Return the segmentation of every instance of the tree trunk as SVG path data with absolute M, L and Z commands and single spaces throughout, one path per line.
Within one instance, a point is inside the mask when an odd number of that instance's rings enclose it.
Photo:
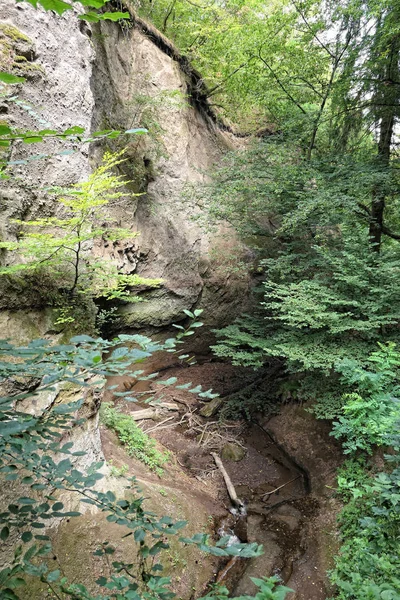
M 377 160 L 378 164 L 383 170 L 389 168 L 394 130 L 395 118 L 399 108 L 398 104 L 399 100 L 399 87 L 397 83 L 399 79 L 400 36 L 394 35 L 390 42 L 386 45 L 387 55 L 384 71 L 381 76 L 380 90 L 376 93 L 377 104 L 381 106 L 381 110 L 379 127 L 378 154 Z M 386 193 L 384 188 L 377 188 L 374 192 L 371 205 L 371 217 L 369 229 L 369 237 L 374 251 L 380 252 L 383 232 L 384 228 L 384 221 L 385 201 Z M 381 52 L 386 48 L 381 48 L 377 47 Z

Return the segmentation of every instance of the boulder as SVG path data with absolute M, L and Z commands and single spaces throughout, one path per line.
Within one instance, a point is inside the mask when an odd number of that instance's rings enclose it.
M 199 412 L 201 416 L 208 418 L 216 414 L 223 402 L 223 399 L 219 397 L 213 399 L 208 403 L 201 408 Z
M 246 454 L 246 450 L 237 444 L 229 442 L 228 441 L 223 448 L 221 453 L 222 459 L 227 460 L 231 460 L 237 462 L 243 459 Z

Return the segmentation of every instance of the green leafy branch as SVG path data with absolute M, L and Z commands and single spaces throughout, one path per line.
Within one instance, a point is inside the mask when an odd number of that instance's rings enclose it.
M 155 558 L 164 550 L 169 548 L 167 537 L 178 533 L 185 525 L 184 521 L 174 522 L 168 515 L 160 518 L 143 508 L 144 499 L 134 479 L 128 481 L 135 494 L 133 500 L 118 499 L 112 491 L 101 492 L 93 488 L 102 477 L 103 461 L 92 464 L 84 474 L 75 465 L 76 458 L 86 453 L 74 450 L 72 442 L 62 442 L 63 432 L 80 423 L 79 410 L 84 401 L 84 397 L 73 403 L 55 403 L 34 417 L 15 408 L 21 400 L 32 399 L 44 391 L 56 390 L 61 382 L 82 387 L 82 393 L 100 391 L 105 377 L 118 374 L 145 380 L 152 378 L 132 369 L 134 365 L 158 351 L 169 349 L 173 342 L 164 345 L 140 335 L 122 336 L 109 341 L 82 335 L 74 337 L 69 344 L 53 345 L 47 340 L 36 340 L 21 348 L 3 339 L 0 343 L 0 378 L 13 392 L 0 399 L 0 476 L 7 481 L 16 481 L 27 488 L 27 493 L 13 501 L 0 515 L 1 532 L 0 537 L 4 542 L 11 538 L 12 529 L 20 532 L 22 544 L 33 544 L 24 552 L 23 545 L 17 544 L 11 564 L 0 571 L 0 592 L 5 599 L 14 600 L 18 597 L 14 591 L 26 584 L 26 575 L 35 577 L 49 585 L 57 599 L 64 594 L 79 600 L 94 598 L 82 583 L 69 584 L 59 569 L 51 570 L 44 559 L 52 549 L 46 531 L 50 519 L 78 517 L 81 511 L 68 511 L 57 497 L 61 490 L 78 495 L 81 503 L 90 505 L 107 514 L 107 521 L 125 527 L 125 536 L 133 536 L 138 545 L 137 561 L 131 564 L 114 561 L 112 574 L 97 581 L 98 585 L 108 590 L 107 596 L 95 595 L 96 599 L 128 600 L 153 597 L 156 592 L 160 598 L 171 598 L 170 579 L 157 574 L 164 568 Z M 182 539 L 182 543 L 196 545 L 202 550 L 217 556 L 257 556 L 262 550 L 256 545 L 226 546 L 226 539 L 220 540 L 215 547 L 211 545 L 207 536 L 202 535 Z M 115 550 L 106 543 L 94 553 L 98 556 L 110 556 Z M 132 348 L 118 346 L 123 343 L 129 343 Z
M 22 131 L 10 128 L 6 123 L 0 125 L 0 148 L 7 150 L 14 142 L 19 141 L 25 144 L 31 144 L 43 142 L 49 139 L 57 139 L 74 143 L 85 144 L 108 139 L 114 139 L 122 135 L 142 135 L 147 133 L 146 129 L 140 128 L 130 129 L 125 131 L 115 130 L 101 130 L 85 136 L 85 128 L 78 126 L 73 126 L 61 132 L 51 129 L 47 129 Z M 6 173 L 6 169 L 15 165 L 25 165 L 31 161 L 45 159 L 54 155 L 43 153 L 21 159 L 8 161 L 4 157 L 0 157 L 0 179 L 9 179 L 10 176 Z M 68 149 L 55 154 L 65 155 L 72 154 L 76 150 Z M 3 81 L 2 76 L 0 72 L 0 81 Z
M 47 11 L 53 11 L 62 16 L 67 10 L 71 10 L 82 7 L 95 9 L 98 11 L 104 7 L 107 4 L 108 0 L 72 0 L 70 3 L 63 0 L 20 0 L 28 3 L 36 9 L 39 5 Z M 87 13 L 77 15 L 81 20 L 85 20 L 93 22 L 97 22 L 103 20 L 109 20 L 116 21 L 130 18 L 129 12 L 100 12 L 88 11 Z
M 128 274 L 120 273 L 116 265 L 110 261 L 96 259 L 88 248 L 94 241 L 112 242 L 137 237 L 137 233 L 125 228 L 96 225 L 100 220 L 110 223 L 110 219 L 105 210 L 110 203 L 124 196 L 125 192 L 121 190 L 127 183 L 122 176 L 113 174 L 113 170 L 123 161 L 122 153 L 114 154 L 106 153 L 102 164 L 84 181 L 64 190 L 56 188 L 52 190 L 63 209 L 63 217 L 50 217 L 28 221 L 14 220 L 13 222 L 21 227 L 18 241 L 1 241 L 0 246 L 11 253 L 11 264 L 0 268 L 0 275 L 13 275 L 29 272 L 46 272 L 66 297 L 70 299 L 77 294 L 83 294 L 92 298 L 104 297 L 108 300 L 138 301 L 140 299 L 129 290 L 138 286 L 157 287 L 162 281 L 158 279 L 145 279 L 136 274 Z

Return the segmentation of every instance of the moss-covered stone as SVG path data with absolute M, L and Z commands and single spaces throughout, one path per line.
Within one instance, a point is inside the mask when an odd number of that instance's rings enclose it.
M 14 26 L 7 23 L 0 23 L 0 70 L 19 76 L 23 76 L 27 78 L 34 78 L 43 74 L 44 70 L 40 65 L 34 62 L 35 58 L 35 50 L 33 41 L 29 37 Z
M 217 413 L 223 402 L 223 399 L 219 397 L 213 399 L 202 407 L 199 412 L 201 416 L 208 418 L 212 416 Z
M 139 328 L 149 326 L 153 326 L 158 327 L 182 320 L 184 309 L 190 309 L 197 299 L 197 295 L 183 295 L 181 296 L 171 293 L 167 288 L 164 287 L 149 291 L 141 296 L 144 300 L 143 302 L 121 306 L 118 311 L 118 314 L 124 327 L 129 328 Z
M 243 459 L 246 454 L 246 450 L 242 447 L 234 443 L 229 442 L 222 448 L 222 458 L 226 460 L 231 460 L 237 462 Z
M 13 25 L 5 23 L 0 23 L 0 31 L 2 35 L 7 37 L 14 42 L 25 41 L 32 45 L 32 42 L 30 38 Z

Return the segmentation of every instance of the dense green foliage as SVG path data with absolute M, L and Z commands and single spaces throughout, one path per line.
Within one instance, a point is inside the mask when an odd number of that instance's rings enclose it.
M 308 26 L 299 24 L 298 6 L 286 0 L 278 0 L 267 4 L 259 0 L 231 0 L 221 3 L 210 0 L 200 3 L 183 0 L 145 0 L 135 3 L 140 14 L 154 22 L 158 28 L 175 42 L 181 51 L 200 72 L 207 86 L 206 95 L 214 108 L 238 123 L 240 128 L 250 130 L 275 126 L 278 118 L 288 115 L 281 96 L 290 97 L 294 91 L 299 100 L 306 108 L 301 108 L 306 112 L 314 110 L 319 98 L 318 93 L 329 67 L 329 58 L 322 49 L 316 54 L 312 35 Z M 307 82 L 311 75 L 312 83 Z
M 213 198 L 209 205 L 214 215 L 227 218 L 242 232 L 244 239 L 254 247 L 260 257 L 265 280 L 258 288 L 259 307 L 251 317 L 245 317 L 217 334 L 221 340 L 216 348 L 217 355 L 228 357 L 236 363 L 258 367 L 271 357 L 284 359 L 288 372 L 296 375 L 296 397 L 317 399 L 320 411 L 321 397 L 325 396 L 328 417 L 333 397 L 340 398 L 342 391 L 334 371 L 336 364 L 346 358 L 363 361 L 380 341 L 398 341 L 399 303 L 399 249 L 397 241 L 386 239 L 377 253 L 372 249 L 368 236 L 368 223 L 360 212 L 359 205 L 368 202 L 379 173 L 370 165 L 363 163 L 355 164 L 349 157 L 291 161 L 285 164 L 292 154 L 285 142 L 267 142 L 227 158 L 227 166 L 218 172 L 217 188 L 211 187 Z M 396 197 L 393 191 L 391 209 L 395 211 Z
M 224 113 L 240 119 L 240 126 L 249 126 L 241 114 L 244 105 L 260 130 L 259 138 L 228 154 L 216 168 L 210 185 L 185 192 L 207 210 L 212 224 L 222 220 L 230 222 L 253 252 L 254 268 L 258 281 L 251 313 L 219 332 L 215 352 L 237 364 L 258 367 L 279 360 L 286 372 L 281 396 L 310 401 L 317 417 L 334 419 L 332 434 L 342 441 L 344 453 L 354 458 L 339 475 L 340 491 L 350 502 L 341 515 L 342 548 L 330 577 L 337 586 L 337 597 L 346 600 L 392 600 L 400 598 L 399 561 L 399 500 L 398 437 L 399 411 L 398 386 L 400 305 L 399 272 L 400 261 L 398 128 L 400 113 L 400 3 L 381 0 L 326 2 L 309 1 L 272 3 L 264 12 L 264 4 L 209 4 L 202 23 L 199 7 L 189 8 L 186 3 L 171 2 L 169 14 L 163 1 L 147 10 L 175 36 L 177 43 L 205 68 L 208 84 L 221 104 L 235 97 L 234 108 Z M 380 445 L 392 448 L 380 474 L 368 460 Z M 211 23 L 216 24 L 215 38 L 234 39 L 226 65 L 217 49 Z M 200 36 L 188 42 L 190 26 L 180 27 L 186 5 Z M 255 27 L 242 25 L 246 18 L 256 20 Z M 215 55 L 207 65 L 208 54 Z
M 279 576 L 272 576 L 274 577 L 261 579 L 257 578 L 251 578 L 253 583 L 260 588 L 259 592 L 253 597 L 247 596 L 241 596 L 238 600 L 250 600 L 254 597 L 254 600 L 285 600 L 288 593 L 294 591 L 289 588 L 280 584 Z M 229 598 L 229 593 L 226 587 L 216 587 L 213 593 L 202 598 L 199 600 L 224 600 Z M 214 593 L 218 594 L 215 596 L 212 594 Z
M 400 580 L 398 576 L 400 566 L 399 555 L 400 546 L 398 536 L 400 514 L 398 500 L 400 491 L 399 486 L 400 472 L 397 455 L 394 466 L 388 467 L 388 471 L 380 473 L 359 485 L 355 485 L 352 469 L 348 474 L 351 491 L 355 496 L 340 514 L 341 535 L 343 541 L 339 555 L 336 559 L 336 566 L 331 575 L 331 581 L 338 586 L 339 591 L 338 598 L 345 600 L 378 600 L 383 599 L 398 600 L 400 596 Z
M 395 433 L 400 420 L 400 404 L 397 399 L 400 391 L 399 384 L 400 355 L 394 344 L 390 343 L 387 347 L 381 345 L 380 350 L 373 353 L 367 361 L 369 369 L 363 368 L 354 361 L 344 361 L 337 366 L 342 375 L 342 381 L 348 389 L 356 390 L 345 395 L 343 407 L 337 421 L 333 423 L 332 435 L 337 438 L 344 438 L 343 446 L 345 454 L 354 453 L 359 449 L 371 454 L 374 446 L 384 446 Z
M 258 367 L 272 358 L 281 359 L 297 384 L 296 397 L 317 400 L 316 410 L 320 416 L 332 416 L 343 392 L 335 365 L 345 359 L 362 361 L 374 350 L 377 342 L 398 341 L 400 313 L 398 278 L 399 261 L 398 196 L 399 185 L 395 130 L 398 114 L 399 94 L 398 77 L 399 47 L 398 5 L 389 6 L 384 2 L 343 2 L 328 9 L 316 2 L 296 4 L 297 27 L 306 26 L 313 41 L 307 52 L 317 60 L 322 51 L 329 57 L 321 84 L 319 107 L 302 106 L 301 90 L 280 95 L 280 105 L 285 108 L 275 121 L 280 133 L 249 144 L 244 149 L 228 154 L 223 164 L 216 168 L 210 187 L 187 191 L 207 208 L 213 221 L 228 220 L 253 250 L 262 282 L 258 289 L 258 304 L 252 314 L 218 333 L 220 340 L 215 350 L 219 356 L 229 357 L 234 363 Z M 281 45 L 276 50 L 285 64 L 286 48 Z M 276 86 L 285 84 L 277 72 Z M 306 81 L 315 88 L 314 81 L 310 73 Z
M 398 600 L 400 596 L 400 541 L 399 537 L 400 517 L 400 477 L 399 458 L 400 441 L 398 430 L 400 420 L 399 379 L 400 353 L 392 344 L 372 354 L 369 360 L 370 369 L 365 369 L 353 362 L 344 363 L 342 367 L 343 377 L 348 386 L 356 390 L 345 398 L 342 414 L 334 424 L 332 434 L 343 441 L 344 452 L 356 457 L 346 463 L 338 476 L 339 492 L 347 503 L 340 516 L 340 529 L 342 545 L 330 578 L 339 588 L 338 597 L 344 600 Z M 391 446 L 393 452 L 385 456 L 385 470 L 377 473 L 375 464 L 368 465 L 367 456 L 375 446 Z

